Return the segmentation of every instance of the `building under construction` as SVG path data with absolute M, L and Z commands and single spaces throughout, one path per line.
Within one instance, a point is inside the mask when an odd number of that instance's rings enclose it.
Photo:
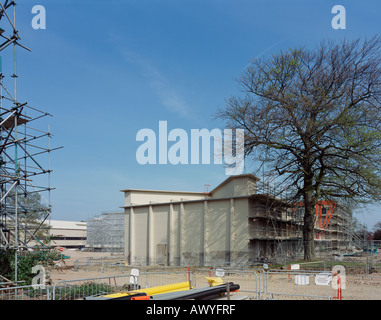
M 105 213 L 101 215 L 102 216 L 87 221 L 87 231 L 86 248 L 91 251 L 108 252 L 124 252 L 124 234 L 125 230 L 124 225 L 125 218 L 123 213 Z
M 303 256 L 302 230 L 303 226 L 303 205 L 292 203 L 263 192 L 258 186 L 259 179 L 250 173 L 229 177 L 210 192 L 191 192 L 129 189 L 123 190 L 125 198 L 124 214 L 110 216 L 88 222 L 88 239 L 94 239 L 86 245 L 90 249 L 122 246 L 127 261 L 131 264 L 148 265 L 162 264 L 167 265 L 250 265 L 266 261 L 281 262 Z M 351 250 L 351 216 L 348 211 L 332 202 L 320 201 L 316 207 L 315 244 L 316 250 Z M 118 228 L 118 237 L 112 237 L 113 229 Z M 123 216 L 123 232 L 120 231 Z M 120 243 L 123 238 L 124 244 Z

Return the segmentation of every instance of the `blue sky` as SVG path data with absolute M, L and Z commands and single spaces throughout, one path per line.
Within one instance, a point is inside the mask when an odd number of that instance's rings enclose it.
M 52 153 L 52 186 L 56 188 L 52 193 L 53 219 L 70 220 L 85 220 L 108 210 L 115 210 L 123 205 L 123 195 L 119 190 L 129 188 L 204 191 L 204 183 L 216 186 L 226 178 L 224 166 L 218 165 L 138 165 L 135 152 L 141 143 L 136 141 L 136 134 L 140 129 L 149 128 L 157 132 L 160 119 L 168 122 L 168 129 L 181 128 L 185 130 L 223 128 L 224 124 L 213 117 L 217 109 L 225 105 L 225 99 L 239 92 L 236 80 L 248 64 L 251 58 L 269 55 L 283 49 L 299 46 L 313 47 L 326 39 L 351 39 L 378 34 L 381 30 L 381 4 L 379 0 L 325 1 L 305 0 L 234 0 L 115 0 L 101 1 L 95 0 L 19 1 L 17 8 L 17 25 L 24 45 L 32 49 L 32 54 L 18 48 L 19 99 L 54 115 L 41 126 L 50 123 L 54 138 L 51 145 L 65 148 Z M 331 25 L 333 5 L 345 5 L 347 30 L 334 30 Z M 32 29 L 32 7 L 38 3 L 46 8 L 46 30 Z M 371 225 L 381 219 L 377 217 L 378 208 L 357 217 Z M 14 71 L 3 60 L 3 72 L 7 75 Z M 251 172 L 255 165 L 247 163 L 246 172 Z

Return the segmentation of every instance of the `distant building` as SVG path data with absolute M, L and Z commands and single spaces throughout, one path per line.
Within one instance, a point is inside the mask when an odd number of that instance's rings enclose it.
M 90 251 L 109 252 L 124 252 L 124 241 L 125 218 L 123 213 L 103 213 L 100 217 L 92 219 L 87 221 L 87 233 L 86 250 Z
M 57 220 L 50 220 L 50 225 L 49 234 L 51 241 L 50 246 L 55 247 L 74 248 L 79 249 L 84 248 L 86 244 L 87 232 L 87 226 L 86 222 L 69 221 Z

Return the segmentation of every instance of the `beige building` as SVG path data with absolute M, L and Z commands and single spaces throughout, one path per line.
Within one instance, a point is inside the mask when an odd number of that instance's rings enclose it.
M 246 262 L 248 258 L 248 200 L 250 196 L 255 193 L 257 178 L 252 175 L 231 176 L 209 193 L 178 192 L 146 190 L 122 190 L 125 194 L 125 253 L 131 263 L 145 264 L 190 265 L 209 265 L 213 263 L 238 262 Z
M 19 227 L 18 238 L 20 248 L 32 248 L 36 246 L 45 246 L 71 248 L 84 248 L 86 244 L 87 230 L 86 222 L 55 220 L 46 220 L 41 227 L 40 223 L 30 223 L 26 225 L 20 222 L 18 226 Z M 41 231 L 34 236 L 32 232 L 37 230 Z M 14 227 L 9 231 L 14 233 Z M 25 232 L 26 229 L 29 232 Z
M 129 264 L 154 265 L 158 264 L 171 265 L 247 265 L 270 259 L 291 257 L 302 251 L 302 235 L 303 213 L 301 208 L 265 194 L 257 194 L 257 186 L 258 178 L 250 174 L 245 174 L 230 177 L 208 193 L 127 189 L 123 190 L 125 199 L 125 213 L 124 252 Z M 316 242 L 322 243 L 325 237 L 336 240 L 347 239 L 348 235 L 345 231 L 341 232 L 317 225 L 318 235 Z M 321 219 L 325 221 L 329 210 L 322 210 Z M 331 221 L 345 221 L 333 215 L 329 217 Z
M 57 220 L 51 220 L 46 224 L 50 225 L 49 234 L 51 241 L 50 245 L 53 247 L 76 248 L 84 248 L 86 244 L 87 233 L 86 226 L 86 222 L 69 221 Z

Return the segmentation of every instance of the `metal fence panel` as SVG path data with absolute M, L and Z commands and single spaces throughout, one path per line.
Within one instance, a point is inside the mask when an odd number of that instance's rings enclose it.
M 135 276 L 131 275 L 120 275 L 118 276 L 113 276 L 90 278 L 58 281 L 53 287 L 52 300 L 77 300 L 89 296 L 94 296 L 108 294 L 123 291 L 135 290 L 137 281 Z
M 332 281 L 335 281 L 331 272 L 296 270 L 269 270 L 262 274 L 262 280 L 263 290 L 262 299 L 279 299 L 283 300 L 294 299 L 333 299 L 335 296 L 335 291 L 332 286 Z M 326 281 L 322 281 L 322 279 L 326 279 Z
M 51 288 L 52 287 L 46 286 L 42 289 L 32 285 L 27 286 L 20 286 L 14 287 L 0 288 L 0 300 L 50 300 Z
M 207 287 L 209 284 L 206 278 L 216 276 L 221 278 L 225 282 L 232 282 L 240 285 L 239 293 L 246 293 L 249 299 L 258 299 L 260 296 L 260 290 L 261 286 L 260 284 L 261 278 L 260 274 L 262 269 L 241 269 L 219 268 L 212 268 L 210 269 L 199 269 L 195 270 L 194 274 L 195 282 L 195 287 L 199 288 L 203 287 Z
M 168 272 L 162 271 L 164 272 L 143 272 L 139 274 L 138 279 L 138 283 L 139 287 L 144 288 L 166 285 L 175 283 L 186 282 L 190 282 L 192 287 L 194 284 L 193 279 L 192 272 L 188 271 L 178 271 Z

